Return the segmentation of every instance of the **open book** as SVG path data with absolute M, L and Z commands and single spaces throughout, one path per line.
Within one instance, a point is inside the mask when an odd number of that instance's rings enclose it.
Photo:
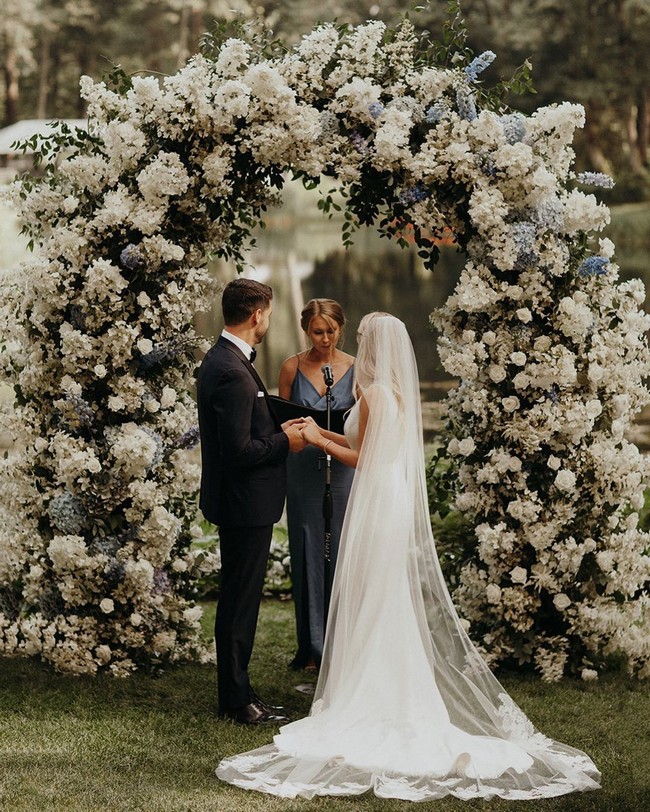
M 290 401 L 270 394 L 269 398 L 276 414 L 281 423 L 291 419 L 302 417 L 312 417 L 319 427 L 327 429 L 327 414 L 325 410 L 319 410 Z M 330 430 L 343 435 L 344 419 L 349 409 L 343 410 L 336 410 L 332 409 L 330 413 Z

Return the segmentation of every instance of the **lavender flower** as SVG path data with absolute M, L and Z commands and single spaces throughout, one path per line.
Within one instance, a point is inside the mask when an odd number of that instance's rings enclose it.
M 162 569 L 157 568 L 154 570 L 153 583 L 153 588 L 152 590 L 154 594 L 166 594 L 170 592 L 172 588 L 172 582 L 168 573 Z
M 48 508 L 48 513 L 53 525 L 62 533 L 68 535 L 81 535 L 83 531 L 88 525 L 88 516 L 82 501 L 67 491 L 62 494 L 53 498 L 50 502 Z
M 499 119 L 504 131 L 504 135 L 507 143 L 512 144 L 520 142 L 524 139 L 526 133 L 525 120 L 523 116 L 519 112 L 507 115 L 503 115 Z
M 603 275 L 607 273 L 609 264 L 609 259 L 599 256 L 590 256 L 582 262 L 578 269 L 578 275 L 583 277 L 599 275 Z
M 198 445 L 200 438 L 198 425 L 194 425 L 177 438 L 172 444 L 172 447 L 178 449 L 183 449 L 188 450 L 194 448 Z
M 94 411 L 87 401 L 77 395 L 67 392 L 65 398 L 67 408 L 64 416 L 67 423 L 76 428 L 83 427 L 88 427 L 93 424 L 95 417 Z
M 133 244 L 129 244 L 120 252 L 120 261 L 123 266 L 129 270 L 136 271 L 142 268 L 146 263 L 142 250 L 139 246 Z
M 426 111 L 425 122 L 429 124 L 436 124 L 449 114 L 450 108 L 449 102 L 445 99 L 437 102 Z
M 465 68 L 465 74 L 468 82 L 472 82 L 476 80 L 477 76 L 487 68 L 493 62 L 496 57 L 495 53 L 488 50 L 473 59 Z
M 173 339 L 155 346 L 152 351 L 142 356 L 139 361 L 137 372 L 141 374 L 162 366 L 172 361 L 186 351 L 193 347 L 195 342 L 192 339 L 182 338 Z
M 418 184 L 401 192 L 397 198 L 402 205 L 407 206 L 425 199 L 429 196 L 428 191 Z
M 457 89 L 456 96 L 457 107 L 459 115 L 465 120 L 472 121 L 477 118 L 477 114 L 475 98 L 468 85 L 462 85 Z
M 607 174 L 598 172 L 582 172 L 577 175 L 576 178 L 579 183 L 609 189 L 613 188 L 615 184 L 614 180 Z
M 368 110 L 372 118 L 375 119 L 379 118 L 384 108 L 380 102 L 376 101 L 370 104 Z
M 120 548 L 121 544 L 117 536 L 112 535 L 108 535 L 103 537 L 95 539 L 90 546 L 93 553 L 105 555 L 110 558 L 115 558 L 117 552 Z
M 353 145 L 357 151 L 362 155 L 366 154 L 368 150 L 368 143 L 358 131 L 354 131 L 350 136 L 350 140 Z
M 540 202 L 530 214 L 530 220 L 543 230 L 561 231 L 564 221 L 562 202 L 556 198 L 550 198 Z

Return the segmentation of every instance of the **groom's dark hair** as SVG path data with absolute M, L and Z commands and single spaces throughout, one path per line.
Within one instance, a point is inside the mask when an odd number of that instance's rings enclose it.
M 273 297 L 271 286 L 252 280 L 240 277 L 228 283 L 222 293 L 222 309 L 225 326 L 233 326 L 244 323 L 257 309 L 267 310 Z

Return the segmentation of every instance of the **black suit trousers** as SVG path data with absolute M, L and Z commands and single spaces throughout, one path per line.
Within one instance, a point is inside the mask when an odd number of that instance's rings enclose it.
M 251 702 L 254 696 L 249 680 L 247 669 L 251 657 L 272 536 L 273 525 L 257 527 L 220 527 L 221 571 L 220 595 L 218 602 L 215 625 L 215 637 L 217 653 L 218 698 L 220 711 L 235 709 Z

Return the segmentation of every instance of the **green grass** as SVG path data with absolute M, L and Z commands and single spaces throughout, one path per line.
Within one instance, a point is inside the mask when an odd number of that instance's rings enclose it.
M 381 800 L 371 795 L 345 799 L 283 800 L 223 785 L 213 773 L 219 758 L 269 742 L 275 728 L 251 729 L 216 719 L 214 667 L 197 665 L 181 666 L 154 680 L 139 674 L 123 681 L 105 676 L 94 678 L 68 678 L 57 675 L 33 660 L 0 660 L 0 810 L 12 812 L 249 812 L 283 810 L 404 812 L 415 807 L 406 802 Z M 457 810 L 579 812 L 644 812 L 650 809 L 650 685 L 633 682 L 621 676 L 609 676 L 592 685 L 573 681 L 554 686 L 543 684 L 533 677 L 510 674 L 502 678 L 506 688 L 544 733 L 588 752 L 603 772 L 603 790 L 540 802 L 462 802 L 450 799 L 424 805 L 436 812 Z M 293 653 L 292 605 L 275 601 L 264 602 L 251 672 L 258 693 L 288 706 L 296 717 L 308 712 L 309 698 L 295 691 L 295 684 L 311 679 L 286 668 Z M 205 627 L 212 625 L 209 611 Z

